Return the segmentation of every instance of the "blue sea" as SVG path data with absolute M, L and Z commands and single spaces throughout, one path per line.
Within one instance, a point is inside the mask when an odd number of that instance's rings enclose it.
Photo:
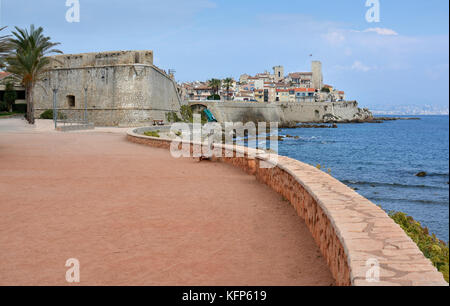
M 280 135 L 300 136 L 299 139 L 287 138 L 279 144 L 279 153 L 312 165 L 321 165 L 324 170 L 330 169 L 333 176 L 376 204 L 381 206 L 385 211 L 401 211 L 413 217 L 427 227 L 440 239 L 449 242 L 449 116 L 419 116 L 420 120 L 409 120 L 389 121 L 379 124 L 370 123 L 358 124 L 339 124 L 337 129 L 281 129 Z M 428 176 L 421 178 L 414 175 L 422 171 L 427 172 Z

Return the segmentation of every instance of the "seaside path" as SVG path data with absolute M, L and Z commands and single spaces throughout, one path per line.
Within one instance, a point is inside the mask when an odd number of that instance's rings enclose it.
M 123 134 L 90 132 L 78 133 L 54 133 L 18 131 L 14 132 L 4 128 L 0 135 L 0 285 L 68 285 L 65 279 L 67 258 L 77 258 L 80 262 L 81 285 L 333 285 L 334 281 L 325 262 L 305 225 L 288 202 L 252 177 L 229 165 L 204 161 L 200 163 L 192 159 L 173 159 L 168 151 L 130 143 Z

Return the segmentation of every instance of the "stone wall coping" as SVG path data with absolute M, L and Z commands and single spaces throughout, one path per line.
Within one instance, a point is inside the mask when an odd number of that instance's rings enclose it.
M 345 252 L 350 276 L 349 283 L 355 286 L 448 286 L 442 275 L 423 254 L 413 240 L 379 207 L 330 175 L 312 166 L 294 159 L 260 150 L 227 144 L 214 144 L 214 148 L 218 148 L 240 154 L 249 160 L 254 159 L 268 163 L 280 169 L 290 175 L 313 198 L 323 211 L 330 223 Z M 366 274 L 370 268 L 370 260 L 379 262 L 380 272 L 380 282 L 370 282 L 366 280 Z M 138 134 L 136 129 L 128 130 L 128 137 L 132 137 L 165 143 L 172 143 L 173 139 L 151 137 Z M 201 142 L 181 141 L 193 145 L 205 145 Z M 344 279 L 339 283 L 345 283 Z

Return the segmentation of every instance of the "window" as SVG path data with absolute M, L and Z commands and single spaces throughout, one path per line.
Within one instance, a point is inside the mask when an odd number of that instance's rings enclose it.
M 75 96 L 71 95 L 68 95 L 67 98 L 68 106 L 70 107 L 74 107 L 76 106 L 75 101 Z

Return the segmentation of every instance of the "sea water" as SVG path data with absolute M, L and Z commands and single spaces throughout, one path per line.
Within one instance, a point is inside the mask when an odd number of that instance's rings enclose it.
M 387 121 L 383 123 L 339 124 L 337 129 L 280 129 L 280 135 L 288 134 L 298 138 L 286 138 L 279 143 L 279 154 L 287 156 L 315 166 L 319 164 L 324 171 L 330 171 L 331 175 L 387 211 L 401 211 L 411 216 L 425 226 L 440 239 L 449 241 L 449 116 L 419 116 L 420 120 L 409 120 Z M 427 173 L 427 177 L 417 177 L 416 174 L 422 171 Z

